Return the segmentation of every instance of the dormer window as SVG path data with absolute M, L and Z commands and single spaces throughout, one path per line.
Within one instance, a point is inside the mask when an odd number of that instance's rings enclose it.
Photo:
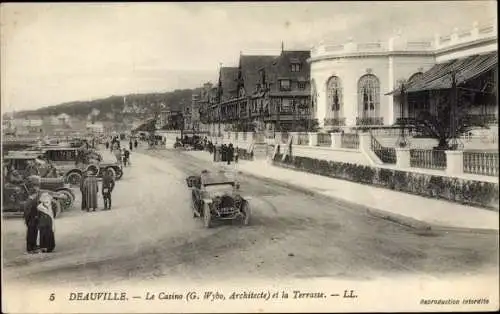
M 290 80 L 286 79 L 282 80 L 280 80 L 280 89 L 284 91 L 290 90 L 291 89 Z
M 300 63 L 292 63 L 291 66 L 291 72 L 300 72 L 301 68 L 301 67 Z

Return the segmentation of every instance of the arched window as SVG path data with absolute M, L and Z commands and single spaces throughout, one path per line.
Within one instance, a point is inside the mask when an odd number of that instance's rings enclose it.
M 328 104 L 330 108 L 334 113 L 334 115 L 338 115 L 340 112 L 342 105 L 342 88 L 340 78 L 336 76 L 333 76 L 328 80 L 327 85 L 327 92 Z
M 366 74 L 359 79 L 358 84 L 358 101 L 359 105 L 358 108 L 363 117 L 378 117 L 379 112 L 380 90 L 380 84 L 379 80 L 375 75 L 371 74 Z
M 417 72 L 410 76 L 410 79 L 409 77 L 408 82 L 418 81 L 418 80 L 422 79 L 423 75 L 423 73 L 421 72 Z

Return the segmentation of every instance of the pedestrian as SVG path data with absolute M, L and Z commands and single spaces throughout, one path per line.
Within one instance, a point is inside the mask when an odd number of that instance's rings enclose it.
M 53 251 L 55 247 L 55 240 L 54 233 L 55 229 L 54 218 L 54 213 L 52 209 L 52 197 L 47 193 L 43 193 L 40 197 L 40 202 L 37 207 L 38 211 L 39 218 L 40 248 L 43 253 L 49 253 Z
M 81 184 L 80 189 L 82 193 L 82 210 L 87 210 L 85 211 L 89 212 L 91 208 L 94 212 L 97 208 L 97 204 L 98 182 L 97 178 L 89 169 L 86 173 L 86 177 L 82 180 Z
M 124 166 L 127 166 L 128 163 L 130 165 L 129 159 L 130 157 L 130 151 L 129 151 L 126 149 L 125 148 L 123 153 L 124 155 Z
M 111 169 L 104 174 L 102 181 L 102 193 L 104 205 L 104 209 L 106 210 L 110 210 L 111 208 L 112 201 L 111 194 L 113 190 L 115 185 L 115 181 L 112 175 Z
M 233 160 L 234 152 L 234 148 L 232 143 L 230 143 L 228 147 L 227 158 L 227 164 L 230 165 Z
M 107 139 L 105 145 L 106 149 L 109 149 L 109 142 Z
M 131 152 L 133 149 L 133 145 L 132 140 L 130 140 L 129 144 L 129 148 Z
M 134 141 L 134 146 L 137 150 L 138 144 L 138 142 L 136 138 Z
M 221 147 L 221 161 L 224 162 L 227 160 L 227 149 L 225 144 L 222 144 Z
M 234 159 L 235 163 L 238 163 L 239 155 L 239 150 L 238 146 L 237 146 L 234 153 Z
M 33 254 L 38 252 L 39 247 L 37 246 L 38 230 L 39 218 L 37 206 L 38 206 L 40 199 L 40 182 L 33 182 L 33 187 L 34 193 L 30 196 L 28 204 L 31 204 L 25 208 L 24 213 L 24 218 L 27 229 L 26 240 L 26 249 L 28 254 Z

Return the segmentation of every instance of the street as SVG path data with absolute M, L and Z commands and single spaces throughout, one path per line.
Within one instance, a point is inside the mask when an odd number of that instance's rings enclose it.
M 4 219 L 2 231 L 3 247 L 4 277 L 5 283 L 40 282 L 61 285 L 78 283 L 96 286 L 131 279 L 158 279 L 162 278 L 211 281 L 220 278 L 244 279 L 249 278 L 326 278 L 356 280 L 371 280 L 383 277 L 422 276 L 437 278 L 448 275 L 495 274 L 497 265 L 498 235 L 493 233 L 475 233 L 467 231 L 420 231 L 367 215 L 365 211 L 334 199 L 310 194 L 282 184 L 240 174 L 242 195 L 251 196 L 252 218 L 250 226 L 241 226 L 237 223 L 222 222 L 209 229 L 205 229 L 201 220 L 192 218 L 190 192 L 185 183 L 186 176 L 198 174 L 203 169 L 215 169 L 213 164 L 173 150 L 134 150 L 131 156 L 132 166 L 125 168 L 123 179 L 118 181 L 113 196 L 113 207 L 111 211 L 83 212 L 78 199 L 73 209 L 56 220 L 56 248 L 53 254 L 25 255 L 25 228 L 20 218 Z

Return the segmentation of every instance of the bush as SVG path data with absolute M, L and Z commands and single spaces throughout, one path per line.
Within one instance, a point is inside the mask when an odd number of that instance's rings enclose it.
M 276 154 L 273 163 L 278 166 L 302 170 L 307 172 L 360 183 L 380 186 L 385 188 L 428 197 L 443 199 L 464 204 L 484 207 L 498 210 L 499 192 L 499 184 L 474 181 L 438 176 L 380 168 L 376 168 L 368 166 L 316 159 L 300 156 L 292 157 L 288 154 L 284 161 L 282 160 L 283 154 Z

